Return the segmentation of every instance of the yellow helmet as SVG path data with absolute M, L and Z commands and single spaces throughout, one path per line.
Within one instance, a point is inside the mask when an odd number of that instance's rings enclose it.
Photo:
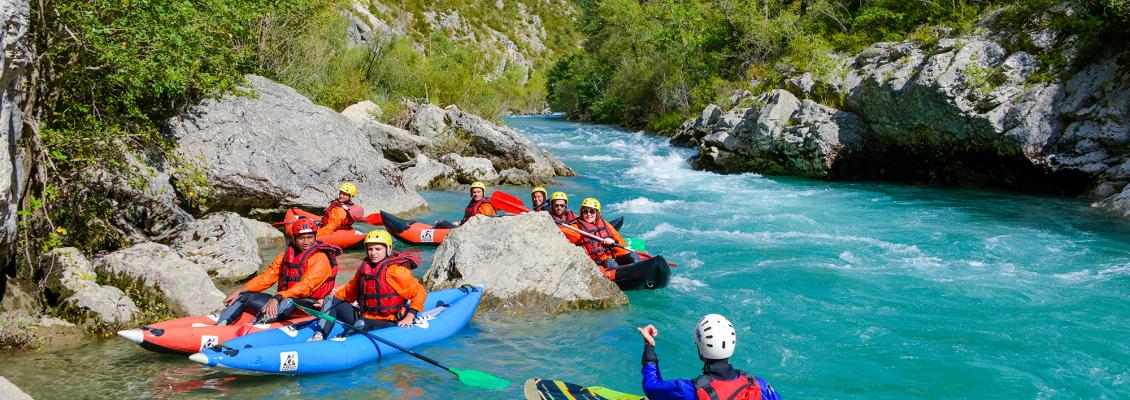
M 547 190 L 543 187 L 539 187 L 541 186 L 537 187 L 534 187 L 531 191 L 531 195 L 534 193 L 540 192 L 544 194 L 542 195 L 546 195 L 548 194 Z
M 550 201 L 561 200 L 568 202 L 568 197 L 564 192 L 558 191 L 551 194 Z
M 340 185 L 339 190 L 340 192 L 345 193 L 351 196 L 356 196 L 358 192 L 356 185 L 350 182 L 345 182 Z
M 384 244 L 389 249 L 391 249 L 393 240 L 392 236 L 385 230 L 381 229 L 376 229 L 367 233 L 363 241 L 365 245 L 376 243 Z
M 486 190 L 486 185 L 480 181 L 475 181 L 470 185 L 470 189 L 474 189 L 477 188 L 481 189 Z
M 601 212 L 601 203 L 597 199 L 593 198 L 586 198 L 581 202 L 581 207 L 587 207 L 595 209 L 597 212 Z

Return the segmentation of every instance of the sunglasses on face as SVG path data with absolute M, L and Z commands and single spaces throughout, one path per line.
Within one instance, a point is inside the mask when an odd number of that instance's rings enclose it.
M 554 204 L 553 207 L 556 208 L 564 208 L 567 206 L 564 204 Z
M 581 210 L 581 213 L 584 214 L 596 214 L 597 212 L 596 210 L 588 209 L 584 209 L 586 210 Z

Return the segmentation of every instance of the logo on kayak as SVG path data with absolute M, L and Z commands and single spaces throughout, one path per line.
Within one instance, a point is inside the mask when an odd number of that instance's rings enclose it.
M 201 336 L 200 349 L 201 351 L 207 348 L 209 348 L 218 344 L 218 336 L 213 336 L 204 335 Z
M 426 329 L 430 327 L 429 321 L 435 319 L 436 315 L 446 309 L 446 307 L 439 307 L 439 308 L 427 311 L 422 313 L 418 315 L 414 321 L 414 325 L 422 329 Z
M 427 242 L 429 243 L 434 242 L 434 230 L 430 229 L 426 230 L 422 230 L 420 236 L 420 241 L 423 242 Z
M 291 352 L 284 352 L 280 353 L 280 372 L 288 372 L 297 370 L 298 366 L 298 356 L 297 352 L 293 351 Z

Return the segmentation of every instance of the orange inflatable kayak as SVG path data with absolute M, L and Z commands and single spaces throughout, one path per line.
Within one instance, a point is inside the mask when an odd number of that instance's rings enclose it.
M 450 228 L 436 228 L 432 225 L 414 221 L 406 221 L 386 212 L 382 211 L 381 215 L 384 225 L 388 232 L 398 239 L 406 243 L 413 245 L 439 245 L 451 230 Z
M 254 316 L 244 312 L 236 322 L 225 326 L 216 326 L 217 314 L 202 316 L 185 317 L 143 326 L 142 328 L 119 331 L 118 335 L 137 344 L 146 349 L 156 352 L 178 354 L 192 354 L 206 348 L 246 334 L 263 331 L 312 320 L 312 317 L 300 312 L 295 318 L 268 324 L 250 324 Z
M 345 249 L 357 244 L 364 238 L 365 232 L 350 228 L 335 231 L 327 235 L 320 235 L 316 238 L 322 242 L 336 246 L 342 249 Z M 289 209 L 286 214 L 283 222 L 288 226 L 298 219 L 303 218 L 313 219 L 315 222 L 321 221 L 321 216 L 298 209 Z

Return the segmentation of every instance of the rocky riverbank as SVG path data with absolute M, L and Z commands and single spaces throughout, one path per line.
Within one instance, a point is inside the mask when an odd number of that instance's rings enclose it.
M 165 132 L 176 141 L 175 153 L 195 169 L 173 169 L 163 157 L 137 153 L 133 166 L 146 173 L 144 183 L 103 171 L 92 174 L 92 179 L 114 206 L 109 224 L 134 242 L 121 249 L 90 255 L 71 247 L 56 248 L 32 261 L 42 274 L 36 281 L 8 281 L 0 311 L 0 345 L 20 348 L 62 345 L 78 341 L 83 333 L 99 334 L 169 317 L 204 314 L 220 308 L 223 295 L 216 285 L 241 282 L 257 273 L 263 263 L 260 248 L 280 246 L 283 235 L 278 229 L 253 218 L 271 219 L 284 209 L 295 207 L 320 212 L 343 180 L 355 183 L 361 192 L 354 200 L 366 209 L 403 213 L 425 209 L 428 205 L 415 190 L 427 187 L 448 187 L 480 180 L 492 183 L 528 184 L 573 174 L 571 169 L 515 132 L 453 107 L 411 104 L 401 119 L 402 128 L 379 123 L 367 112 L 352 108 L 340 113 L 317 105 L 287 86 L 249 74 L 240 93 L 204 101 L 165 122 Z M 208 199 L 205 215 L 193 203 L 182 182 L 198 179 Z M 5 221 L 5 249 L 11 249 L 17 232 L 14 212 Z M 17 129 L 4 131 L 10 155 L 19 156 Z M 17 178 L 3 192 L 9 206 L 17 205 Z M 13 118 L 7 100 L 18 99 L 18 90 L 5 96 L 6 118 Z M 19 158 L 4 161 L 15 168 L 3 177 L 18 176 Z M 15 261 L 5 252 L 5 263 Z
M 698 168 L 728 173 L 751 172 L 804 176 L 825 179 L 878 179 L 909 183 L 966 184 L 1085 196 L 1096 200 L 1096 205 L 1130 216 L 1130 151 L 1130 75 L 1124 67 L 1130 54 L 1116 49 L 1068 74 L 1056 75 L 1043 60 L 1063 56 L 1069 64 L 1079 55 L 1075 38 L 1060 35 L 1050 28 L 1023 32 L 993 31 L 990 21 L 983 21 L 975 34 L 924 43 L 913 41 L 878 43 L 858 53 L 838 56 L 834 71 L 822 77 L 807 73 L 791 77 L 783 88 L 756 94 L 738 90 L 730 98 L 731 107 L 707 106 L 697 118 L 686 121 L 671 141 L 699 150 L 692 163 Z

